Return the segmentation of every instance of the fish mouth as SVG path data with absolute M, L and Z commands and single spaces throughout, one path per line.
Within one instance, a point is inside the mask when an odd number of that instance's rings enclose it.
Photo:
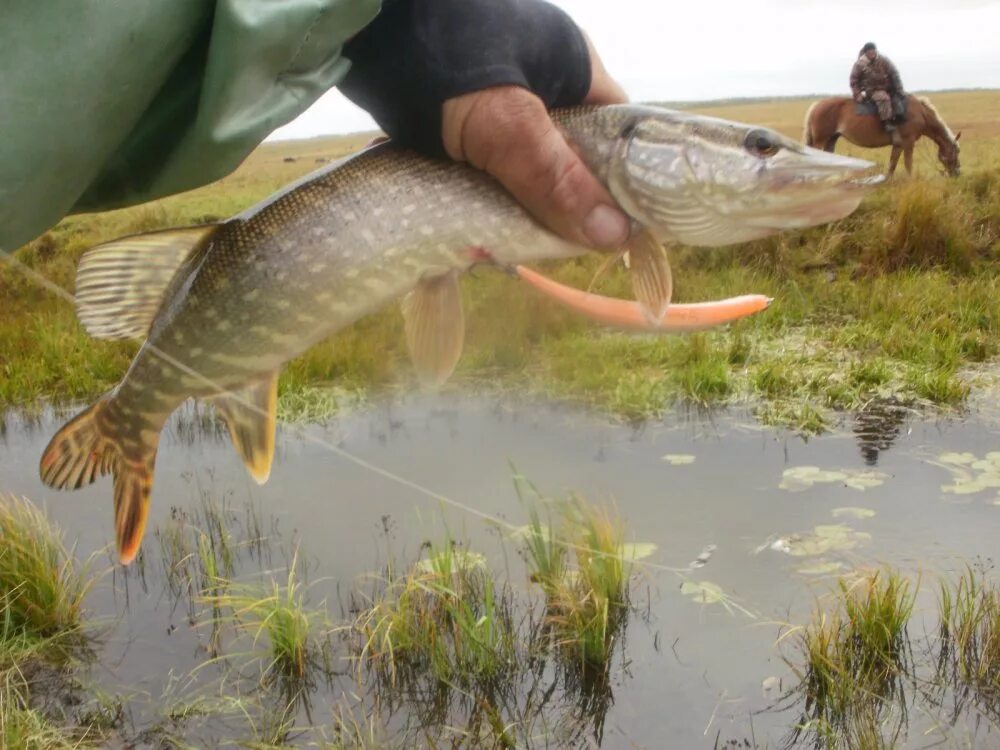
M 787 150 L 774 157 L 767 166 L 764 178 L 775 199 L 770 211 L 764 210 L 757 220 L 749 219 L 752 224 L 778 231 L 793 228 L 804 228 L 842 219 L 855 211 L 867 191 L 885 182 L 885 176 L 876 172 L 878 167 L 874 162 L 834 154 L 806 147 L 799 151 Z
M 835 154 L 803 146 L 800 150 L 784 149 L 769 160 L 764 171 L 773 189 L 780 190 L 787 187 L 802 186 L 838 186 L 848 189 L 862 189 L 874 186 L 884 181 L 884 177 L 875 173 L 877 166 L 874 162 Z

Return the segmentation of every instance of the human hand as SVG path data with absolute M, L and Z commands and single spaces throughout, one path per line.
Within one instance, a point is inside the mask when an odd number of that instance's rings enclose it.
M 551 119 L 542 100 L 527 89 L 517 86 L 497 86 L 451 98 L 444 102 L 442 110 L 442 141 L 450 158 L 468 162 L 494 176 L 539 220 L 564 238 L 581 244 L 612 248 L 620 247 L 628 238 L 630 222 L 607 191 L 590 172 Z M 628 101 L 625 92 L 608 74 L 588 37 L 592 81 L 583 103 L 610 104 Z

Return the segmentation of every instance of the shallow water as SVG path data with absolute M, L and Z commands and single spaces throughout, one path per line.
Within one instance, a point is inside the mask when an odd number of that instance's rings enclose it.
M 770 711 L 780 689 L 764 694 L 762 683 L 776 676 L 785 690 L 795 682 L 776 645 L 781 622 L 805 623 L 817 596 L 829 590 L 835 579 L 798 571 L 838 562 L 843 573 L 862 565 L 889 563 L 915 575 L 960 571 L 968 561 L 990 566 L 1000 525 L 997 488 L 961 494 L 942 489 L 955 483 L 955 465 L 937 460 L 945 453 L 1000 451 L 1000 424 L 988 419 L 930 420 L 894 412 L 859 419 L 842 432 L 810 440 L 756 425 L 736 414 L 673 414 L 661 424 L 635 429 L 569 409 L 456 397 L 422 397 L 357 411 L 322 427 L 280 428 L 275 465 L 268 484 L 260 488 L 251 481 L 224 436 L 188 409 L 172 421 L 159 451 L 149 530 L 168 521 L 172 507 L 194 508 L 202 492 L 227 499 L 237 512 L 250 502 L 275 521 L 285 550 L 295 541 L 310 561 L 311 599 L 326 600 L 335 619 L 346 594 L 385 559 L 387 540 L 396 559 L 415 560 L 424 539 L 442 540 L 446 521 L 452 536 L 488 553 L 498 566 L 504 565 L 496 530 L 482 520 L 346 460 L 315 440 L 332 444 L 391 473 L 516 525 L 528 520 L 513 488 L 511 464 L 550 496 L 575 489 L 596 504 L 615 504 L 633 541 L 655 543 L 658 551 L 645 562 L 681 569 L 714 544 L 708 563 L 683 575 L 644 566 L 636 586 L 624 657 L 615 664 L 601 747 L 713 747 L 751 739 L 761 747 L 778 747 L 799 713 Z M 93 679 L 110 691 L 126 688 L 134 695 L 133 720 L 138 728 L 154 723 L 163 696 L 189 689 L 186 675 L 205 659 L 206 628 L 189 625 L 187 608 L 165 595 L 154 533 L 146 531 L 145 581 L 108 574 L 90 596 L 91 613 L 110 622 Z M 9 414 L 0 441 L 0 489 L 26 496 L 45 508 L 85 556 L 108 545 L 112 529 L 110 480 L 74 493 L 59 493 L 40 485 L 36 468 L 41 451 L 62 420 L 48 414 L 33 424 Z M 945 746 L 1000 745 L 996 731 L 969 721 L 920 736 L 932 722 L 911 710 L 907 747 L 925 747 L 944 738 Z M 856 546 L 803 557 L 786 552 L 816 550 L 790 535 L 840 523 Z M 712 581 L 745 611 L 696 602 L 679 588 L 683 581 Z M 319 724 L 330 717 L 326 707 L 351 687 L 342 681 L 314 697 L 311 719 Z M 865 519 L 833 512 L 845 507 L 875 511 Z M 841 473 L 832 475 L 788 470 L 806 466 Z M 512 582 L 525 585 L 516 563 L 510 563 Z M 691 456 L 672 464 L 664 455 Z M 105 551 L 96 567 L 108 567 Z M 932 598 L 917 603 L 932 610 Z M 281 552 L 270 563 L 282 567 Z M 231 730 L 215 726 L 215 737 Z

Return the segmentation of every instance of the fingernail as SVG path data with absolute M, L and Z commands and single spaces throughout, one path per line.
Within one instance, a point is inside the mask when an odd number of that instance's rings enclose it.
M 598 246 L 613 247 L 622 245 L 627 240 L 629 229 L 629 221 L 623 213 L 607 205 L 599 204 L 586 217 L 583 224 L 583 231 L 590 242 Z

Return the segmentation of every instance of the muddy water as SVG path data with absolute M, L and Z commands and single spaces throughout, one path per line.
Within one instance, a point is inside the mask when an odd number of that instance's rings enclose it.
M 794 680 L 775 643 L 781 622 L 805 622 L 817 594 L 828 591 L 834 579 L 816 572 L 886 563 L 926 575 L 961 570 L 967 561 L 990 566 L 1000 529 L 997 488 L 955 493 L 956 482 L 969 481 L 968 458 L 939 460 L 942 454 L 971 452 L 977 459 L 1000 449 L 1000 425 L 990 420 L 931 421 L 893 413 L 861 419 L 835 434 L 811 440 L 756 426 L 736 413 L 707 417 L 683 413 L 639 430 L 566 409 L 457 398 L 417 398 L 356 412 L 319 427 L 280 429 L 275 467 L 266 487 L 253 485 L 224 437 L 187 411 L 172 421 L 159 452 L 150 529 L 167 522 L 172 507 L 195 508 L 202 492 L 227 499 L 235 509 L 253 503 L 285 542 L 293 539 L 311 562 L 312 599 L 327 599 L 333 618 L 341 616 L 337 602 L 385 557 L 387 525 L 391 549 L 399 558 L 414 559 L 424 539 L 442 539 L 445 520 L 452 533 L 504 565 L 495 530 L 470 514 L 444 506 L 406 486 L 345 460 L 316 439 L 485 513 L 519 524 L 527 519 L 511 485 L 511 463 L 549 495 L 576 489 L 596 504 L 614 502 L 634 541 L 656 544 L 653 565 L 684 569 L 706 549 L 707 563 L 682 575 L 658 568 L 644 568 L 634 599 L 638 610 L 629 624 L 625 656 L 613 669 L 612 699 L 600 737 L 602 747 L 712 747 L 754 739 L 759 746 L 778 746 L 799 713 L 768 711 L 780 691 L 762 685 L 789 687 Z M 153 723 L 163 695 L 184 692 L 188 672 L 205 659 L 206 629 L 189 625 L 187 609 L 165 595 L 154 535 L 146 533 L 144 579 L 107 574 L 90 598 L 91 613 L 109 622 L 94 680 L 109 690 L 130 690 L 136 725 Z M 32 424 L 9 414 L 0 443 L 0 489 L 30 497 L 76 540 L 80 557 L 102 549 L 112 537 L 110 480 L 75 493 L 57 493 L 39 484 L 36 468 L 39 455 L 61 420 L 49 415 Z M 986 723 L 970 730 L 968 722 L 920 736 L 930 723 L 914 712 L 906 746 L 921 747 L 944 738 L 946 746 L 1000 744 Z M 681 591 L 682 582 L 717 584 L 738 607 L 699 602 Z M 341 686 L 321 690 L 313 705 L 312 721 L 324 722 Z M 523 575 L 512 569 L 511 579 L 522 586 Z M 106 551 L 95 565 L 108 567 Z M 280 551 L 270 563 L 282 567 Z

